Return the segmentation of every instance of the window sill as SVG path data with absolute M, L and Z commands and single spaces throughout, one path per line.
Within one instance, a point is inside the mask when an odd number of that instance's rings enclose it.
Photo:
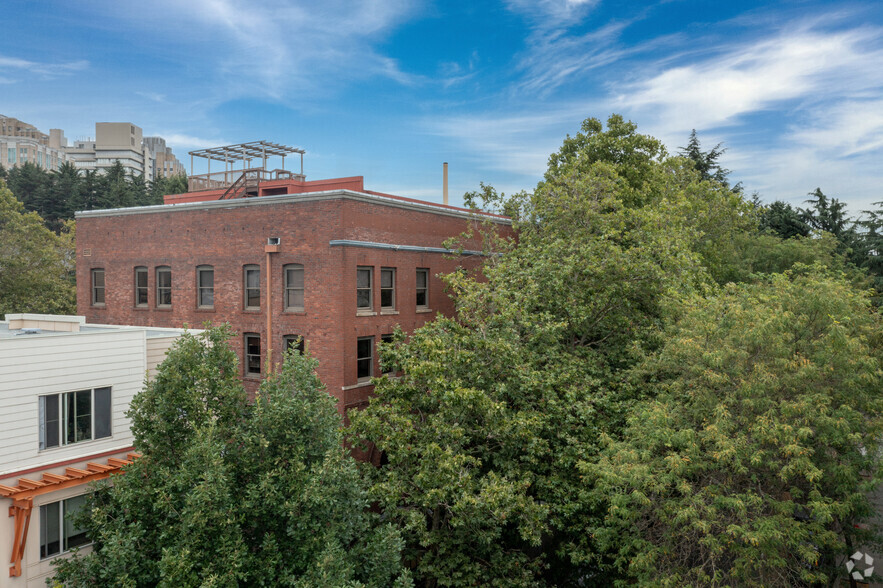
M 283 314 L 288 315 L 305 316 L 306 314 L 305 310 L 301 309 L 293 309 L 289 310 L 287 309 L 283 311 Z
M 214 313 L 217 311 L 212 307 L 198 307 L 194 310 L 199 313 Z
M 399 312 L 393 309 L 390 309 L 386 310 L 381 310 L 380 314 L 383 315 L 397 315 L 400 313 Z
M 134 306 L 131 308 L 135 311 L 149 311 L 150 307 L 146 305 L 141 305 L 139 306 Z
M 372 310 L 357 310 L 356 315 L 357 316 L 376 316 L 377 314 L 378 313 Z
M 156 309 L 157 311 L 166 312 L 171 312 L 173 307 L 169 306 L 157 306 Z
M 415 312 L 418 314 L 425 313 L 429 313 L 433 312 L 432 309 L 428 308 L 417 308 Z
M 341 389 L 343 391 L 360 388 L 370 386 L 374 386 L 370 379 L 369 380 L 362 382 L 357 383 L 352 385 L 342 386 Z
M 257 373 L 247 373 L 243 375 L 244 380 L 245 379 L 252 380 L 258 380 L 258 382 L 261 378 L 261 374 Z
M 260 308 L 255 308 L 251 307 L 253 308 L 246 308 L 241 312 L 248 314 L 260 314 L 261 311 Z
M 100 310 L 106 309 L 106 305 L 104 304 L 93 304 L 89 307 Z

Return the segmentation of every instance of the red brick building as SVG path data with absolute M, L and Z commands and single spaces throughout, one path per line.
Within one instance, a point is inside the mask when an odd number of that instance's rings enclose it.
M 238 333 L 233 342 L 248 389 L 253 392 L 268 360 L 277 363 L 285 346 L 301 338 L 319 361 L 319 375 L 341 410 L 364 403 L 370 391 L 369 377 L 380 374 L 375 345 L 399 325 L 408 333 L 440 313 L 451 315 L 454 308 L 438 275 L 481 263 L 479 237 L 466 244 L 464 254 L 452 259 L 442 243 L 478 221 L 468 210 L 367 191 L 361 177 L 309 182 L 299 176 L 254 181 L 231 196 L 232 187 L 168 196 L 164 205 L 77 213 L 77 308 L 89 323 L 177 327 L 229 322 Z M 483 214 L 507 235 L 512 231 L 507 218 Z

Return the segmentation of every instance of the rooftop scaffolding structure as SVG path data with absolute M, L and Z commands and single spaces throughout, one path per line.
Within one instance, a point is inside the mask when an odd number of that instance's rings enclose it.
M 250 183 L 277 179 L 295 179 L 304 180 L 303 165 L 305 150 L 266 141 L 254 141 L 252 142 L 236 144 L 190 151 L 191 161 L 191 172 L 188 178 L 188 192 L 212 189 L 231 188 L 236 184 Z M 285 157 L 293 154 L 300 154 L 300 172 L 285 170 Z M 194 157 L 207 159 L 207 174 L 193 174 Z M 282 161 L 281 169 L 267 170 L 267 162 L 269 157 L 281 157 Z M 211 160 L 225 163 L 225 171 L 211 172 Z M 261 167 L 251 167 L 254 159 L 261 159 Z M 237 162 L 241 162 L 241 167 L 236 169 Z M 238 195 L 229 195 L 225 197 L 238 197 Z

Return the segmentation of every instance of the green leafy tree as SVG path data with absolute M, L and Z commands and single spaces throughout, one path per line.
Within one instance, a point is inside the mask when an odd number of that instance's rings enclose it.
M 606 520 L 592 532 L 596 543 L 611 550 L 624 577 L 622 585 L 785 586 L 833 584 L 843 557 L 871 539 L 853 524 L 873 513 L 867 494 L 880 483 L 880 442 L 883 431 L 880 352 L 881 324 L 864 293 L 817 267 L 803 267 L 751 284 L 731 285 L 717 297 L 695 299 L 658 354 L 634 372 L 651 397 L 633 408 L 624 437 L 604 436 L 607 445 L 599 461 L 583 460 L 579 465 L 588 493 L 606 504 Z
M 500 257 L 490 256 L 479 279 L 459 272 L 446 278 L 456 299 L 458 319 L 438 318 L 381 356 L 404 372 L 401 378 L 379 380 L 370 407 L 352 415 L 352 438 L 374 443 L 384 456 L 384 466 L 370 472 L 374 495 L 385 514 L 403 526 L 407 546 L 405 556 L 422 586 L 532 586 L 542 582 L 557 584 L 601 580 L 605 562 L 578 542 L 600 513 L 584 497 L 576 466 L 580 459 L 597 454 L 599 432 L 621 429 L 625 411 L 637 394 L 618 374 L 659 344 L 658 336 L 676 299 L 712 286 L 693 247 L 698 235 L 686 225 L 687 193 L 663 166 L 659 143 L 635 133 L 632 125 L 612 116 L 605 133 L 592 121 L 583 124 L 584 133 L 566 141 L 536 193 L 519 202 L 518 240 Z M 685 168 L 684 182 L 696 172 Z
M 336 405 L 314 374 L 316 361 L 291 351 L 278 372 L 265 379 L 253 404 L 247 403 L 234 353 L 226 343 L 231 331 L 223 327 L 210 329 L 200 335 L 185 334 L 179 339 L 155 377 L 133 401 L 130 412 L 136 448 L 143 455 L 110 483 L 100 483 L 82 517 L 96 543 L 91 553 L 59 561 L 55 580 L 69 586 L 317 586 L 366 587 L 410 586 L 409 576 L 400 569 L 401 540 L 396 529 L 376 520 L 355 464 L 344 447 Z
M 0 179 L 0 314 L 26 312 L 64 314 L 72 314 L 75 310 L 75 289 L 73 277 L 73 243 L 71 234 L 56 235 L 45 227 L 41 218 L 35 212 L 26 212 L 23 204 L 17 200 L 6 186 L 4 181 Z

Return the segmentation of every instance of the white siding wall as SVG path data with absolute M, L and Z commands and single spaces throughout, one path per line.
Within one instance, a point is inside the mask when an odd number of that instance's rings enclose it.
M 146 371 L 146 340 L 144 330 L 113 332 L 23 336 L 0 340 L 0 478 L 9 473 L 133 445 L 126 413 L 132 398 L 142 387 Z M 39 451 L 39 420 L 38 397 L 42 395 L 69 392 L 105 386 L 112 387 L 112 437 L 104 439 L 84 442 Z
M 157 366 L 165 360 L 167 353 L 177 339 L 178 335 L 177 333 L 168 337 L 152 337 L 147 340 L 147 372 L 149 377 L 152 378 L 155 376 Z

